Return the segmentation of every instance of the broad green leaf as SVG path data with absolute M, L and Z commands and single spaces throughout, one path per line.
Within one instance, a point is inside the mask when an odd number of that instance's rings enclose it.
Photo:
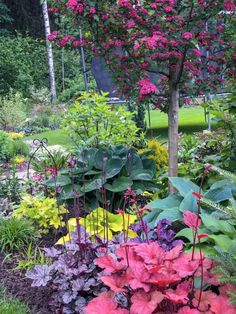
M 182 216 L 178 209 L 178 207 L 172 207 L 174 208 L 167 209 L 163 211 L 158 215 L 157 220 L 157 221 L 163 219 L 167 219 L 173 222 L 177 220 L 181 220 L 182 218 Z
M 162 199 L 158 199 L 154 201 L 149 204 L 153 209 L 160 209 L 162 210 L 170 208 L 177 207 L 179 206 L 183 198 L 177 195 L 170 195 L 166 198 Z
M 116 157 L 116 158 L 109 159 L 106 165 L 105 170 L 105 175 L 106 179 L 112 178 L 113 177 L 118 174 L 121 170 L 123 166 L 123 162 L 120 158 Z
M 195 212 L 198 210 L 197 199 L 192 193 L 192 191 L 189 191 L 182 201 L 180 205 L 179 210 L 182 212 L 186 210 L 192 211 Z
M 122 192 L 126 190 L 130 187 L 132 186 L 133 182 L 129 177 L 119 177 L 113 181 L 112 185 L 110 184 L 105 184 L 105 188 L 110 191 L 115 192 Z
M 46 185 L 49 187 L 55 187 L 55 183 L 56 185 L 57 186 L 64 186 L 72 183 L 71 182 L 71 181 L 69 177 L 67 176 L 61 176 L 63 175 L 55 177 L 55 179 L 53 178 L 46 181 Z
M 184 178 L 178 177 L 170 177 L 169 179 L 171 183 L 179 192 L 181 196 L 185 197 L 190 191 L 199 192 L 199 187 L 195 184 L 189 180 Z
M 141 169 L 137 169 L 132 171 L 130 176 L 132 180 L 139 180 L 148 181 L 153 179 L 153 173 L 149 170 Z
M 222 234 L 219 235 L 209 235 L 210 240 L 211 239 L 215 242 L 216 246 L 220 248 L 223 252 L 228 252 L 229 249 L 233 242 L 234 241 L 227 236 Z
M 232 191 L 230 187 L 222 188 L 224 187 L 216 189 L 210 189 L 206 194 L 205 192 L 204 197 L 213 201 L 217 203 L 221 202 L 222 201 L 227 200 L 231 198 L 232 198 Z
M 102 179 L 96 179 L 91 182 L 89 182 L 85 183 L 81 188 L 81 190 L 84 194 L 85 193 L 96 190 L 100 189 L 102 186 Z

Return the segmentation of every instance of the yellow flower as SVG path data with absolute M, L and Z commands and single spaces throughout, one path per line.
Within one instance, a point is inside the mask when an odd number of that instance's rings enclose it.
M 22 139 L 24 137 L 24 133 L 22 132 L 17 133 L 13 132 L 9 132 L 8 134 L 11 139 L 14 140 Z
M 14 158 L 15 163 L 18 164 L 25 162 L 25 160 L 26 160 L 24 156 L 19 156 L 21 155 L 17 156 Z

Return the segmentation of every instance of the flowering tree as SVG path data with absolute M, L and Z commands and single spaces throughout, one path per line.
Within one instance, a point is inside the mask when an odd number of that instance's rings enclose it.
M 57 5 L 60 9 L 62 14 L 66 14 L 75 25 L 79 24 L 83 28 L 85 36 L 82 40 L 78 40 L 74 34 L 63 37 L 57 31 L 49 37 L 63 47 L 69 43 L 76 47 L 87 45 L 95 55 L 104 57 L 107 64 L 114 74 L 115 79 L 121 93 L 127 97 L 136 97 L 138 101 L 150 102 L 163 111 L 168 112 L 169 134 L 169 176 L 177 176 L 178 126 L 179 95 L 181 91 L 187 93 L 192 89 L 198 94 L 210 89 L 217 88 L 229 74 L 234 77 L 235 71 L 226 64 L 225 52 L 230 53 L 235 62 L 236 56 L 233 52 L 233 43 L 227 44 L 224 31 L 227 26 L 224 19 L 232 14 L 222 14 L 226 9 L 228 13 L 235 11 L 236 6 L 234 0 L 146 0 L 142 1 L 136 0 L 112 0 L 108 1 L 90 0 L 72 0 L 66 1 L 56 0 Z

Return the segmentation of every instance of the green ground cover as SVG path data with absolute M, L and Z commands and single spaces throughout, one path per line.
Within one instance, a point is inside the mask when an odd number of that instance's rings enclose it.
M 179 132 L 188 133 L 199 132 L 207 128 L 207 124 L 205 120 L 204 113 L 204 109 L 200 107 L 201 108 L 181 108 L 179 114 Z M 151 120 L 151 128 L 148 130 L 147 135 L 149 137 L 158 137 L 162 141 L 167 141 L 168 127 L 167 114 L 162 113 L 158 110 L 153 110 L 150 112 Z M 47 138 L 48 140 L 48 145 L 61 145 L 67 148 L 73 147 L 73 143 L 69 136 L 62 130 L 51 131 L 45 132 L 31 136 L 27 137 L 27 140 L 38 138 L 38 139 Z M 148 124 L 148 114 L 147 116 L 147 126 Z
M 23 304 L 18 300 L 17 299 L 9 298 L 5 295 L 5 292 L 3 288 L 0 288 L 0 313 L 3 314 L 29 314 L 30 312 L 27 306 Z

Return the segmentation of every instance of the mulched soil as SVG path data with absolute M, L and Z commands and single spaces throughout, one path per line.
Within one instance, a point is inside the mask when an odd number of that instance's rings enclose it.
M 17 258 L 19 258 L 19 255 L 13 255 L 5 257 L 0 253 L 0 286 L 3 286 L 6 290 L 7 294 L 12 297 L 16 297 L 30 308 L 32 314 L 48 314 L 55 313 L 51 311 L 48 305 L 50 300 L 51 292 L 49 287 L 31 287 L 32 280 L 25 278 L 25 271 L 15 269 L 17 265 Z M 56 233 L 50 232 L 46 235 L 43 235 L 38 244 L 41 248 L 46 247 L 50 247 L 54 245 L 61 236 L 65 235 L 65 230 L 62 229 Z M 7 313 L 0 313 L 1 314 L 9 314 Z
M 27 279 L 24 274 L 21 270 L 15 270 L 16 264 L 16 257 L 10 258 L 5 258 L 0 254 L 0 283 L 6 290 L 9 296 L 16 297 L 24 303 L 27 304 L 33 314 L 47 314 L 54 313 L 49 309 L 48 305 L 50 298 L 50 289 L 47 287 L 41 287 L 39 288 L 35 287 L 31 287 L 31 280 Z

